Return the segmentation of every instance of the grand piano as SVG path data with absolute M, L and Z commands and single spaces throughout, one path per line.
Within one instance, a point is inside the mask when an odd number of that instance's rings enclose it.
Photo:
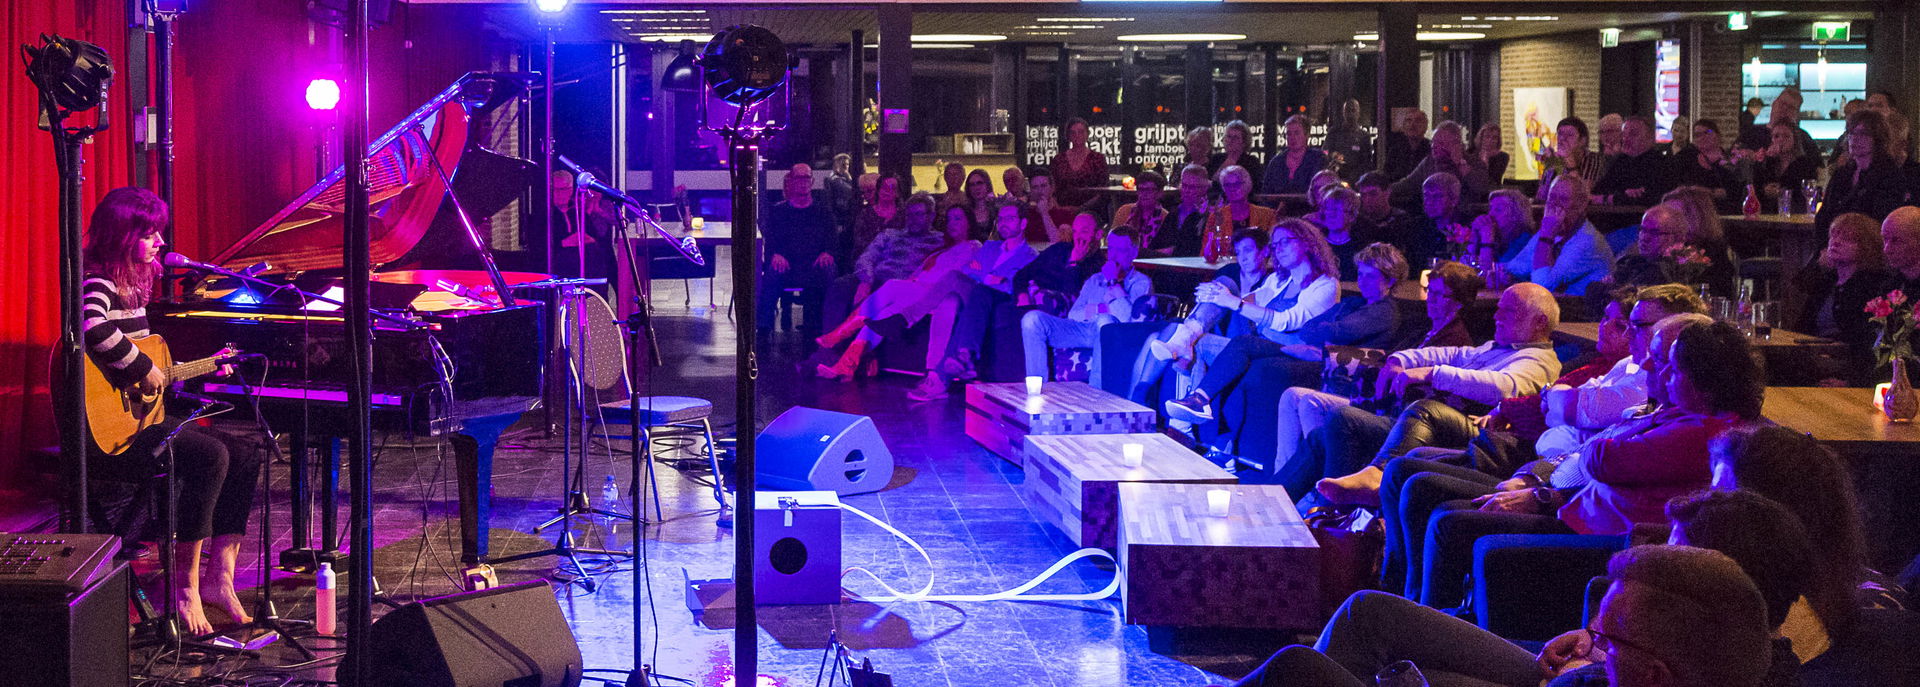
M 525 92 L 525 74 L 471 73 L 458 80 L 369 144 L 370 232 L 375 318 L 372 404 L 376 430 L 418 437 L 448 436 L 458 463 L 463 562 L 474 568 L 487 556 L 493 447 L 504 429 L 541 402 L 549 303 L 521 300 L 519 286 L 548 279 L 542 274 L 500 272 L 474 222 L 499 211 L 539 180 L 537 165 L 488 151 L 478 143 L 475 120 Z M 181 357 L 200 357 L 229 344 L 266 358 L 264 377 L 257 366 L 242 367 L 247 380 L 208 380 L 199 391 L 248 404 L 256 400 L 274 431 L 293 434 L 294 547 L 280 557 L 284 566 L 306 567 L 331 557 L 337 548 L 335 509 L 323 506 L 320 547 L 311 549 L 309 505 L 314 489 L 306 473 L 310 446 L 325 453 L 317 492 L 323 504 L 331 505 L 338 479 L 337 441 L 348 432 L 345 391 L 350 365 L 339 305 L 302 296 L 296 289 L 337 299 L 343 260 L 344 167 L 336 169 L 208 262 L 267 280 L 273 287 L 226 278 L 188 283 L 185 297 L 150 307 L 151 325 Z

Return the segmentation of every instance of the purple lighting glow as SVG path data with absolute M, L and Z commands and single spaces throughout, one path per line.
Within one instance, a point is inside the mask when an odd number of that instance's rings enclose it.
M 325 78 L 317 78 L 310 81 L 305 90 L 305 99 L 310 108 L 317 111 L 330 111 L 336 108 L 341 99 L 341 88 L 336 80 Z

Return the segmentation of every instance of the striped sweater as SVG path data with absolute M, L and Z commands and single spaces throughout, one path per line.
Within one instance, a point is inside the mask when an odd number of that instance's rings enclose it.
M 89 274 L 83 284 L 82 313 L 83 342 L 91 358 L 114 385 L 124 388 L 144 378 L 154 365 L 151 359 L 135 347 L 131 337 L 146 336 L 149 332 L 145 306 L 127 309 L 112 280 L 98 274 Z

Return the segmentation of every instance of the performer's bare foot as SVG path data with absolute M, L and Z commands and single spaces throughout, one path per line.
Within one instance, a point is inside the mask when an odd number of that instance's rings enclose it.
M 176 591 L 174 606 L 183 636 L 196 637 L 211 633 L 213 629 L 204 612 L 198 591 L 190 588 L 183 588 Z
M 230 575 L 224 580 L 211 576 L 203 582 L 202 593 L 205 603 L 225 613 L 232 621 L 232 625 L 244 625 L 253 621 L 234 588 L 232 579 Z
M 1380 506 L 1379 493 L 1383 471 L 1375 467 L 1369 466 L 1357 472 L 1342 477 L 1321 479 L 1315 486 L 1320 495 L 1335 504 L 1369 506 L 1376 507 Z

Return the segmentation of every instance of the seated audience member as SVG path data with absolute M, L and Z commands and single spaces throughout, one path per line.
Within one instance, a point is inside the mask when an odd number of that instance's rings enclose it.
M 916 193 L 900 211 L 901 225 L 883 230 L 855 261 L 853 273 L 836 281 L 834 289 L 829 292 L 829 305 L 846 308 L 829 316 L 828 321 L 834 316 L 843 317 L 852 314 L 852 308 L 865 301 L 875 288 L 892 279 L 908 276 L 918 270 L 928 256 L 948 244 L 945 232 L 934 229 L 933 222 L 939 214 L 933 197 L 925 193 Z
M 1180 322 L 1169 325 L 1141 349 L 1135 362 L 1130 398 L 1144 404 L 1148 391 L 1159 379 L 1172 360 L 1180 358 L 1184 367 L 1191 364 L 1193 344 L 1203 335 L 1216 329 L 1224 319 L 1229 321 L 1226 331 L 1235 336 L 1251 331 L 1251 321 L 1241 317 L 1237 307 L 1222 307 L 1200 298 L 1192 312 Z M 1260 228 L 1248 228 L 1237 231 L 1233 239 L 1234 261 L 1217 270 L 1213 279 L 1198 286 L 1195 294 L 1223 289 L 1239 298 L 1240 302 L 1265 303 L 1279 294 L 1279 279 L 1271 277 L 1271 257 L 1268 251 L 1269 236 Z
M 1309 211 L 1301 217 L 1310 222 L 1324 226 L 1324 220 L 1322 216 L 1322 204 L 1327 192 L 1337 187 L 1344 187 L 1345 183 L 1341 181 L 1338 175 L 1330 170 L 1324 170 L 1313 175 L 1309 181 L 1305 195 Z M 1280 209 L 1290 215 L 1291 208 L 1283 202 Z
M 1907 179 L 1892 155 L 1892 138 L 1884 116 L 1872 110 L 1861 110 L 1847 120 L 1848 160 L 1833 169 L 1816 216 L 1816 227 L 1823 233 L 1834 217 L 1849 212 L 1857 212 L 1875 218 L 1885 218 L 1891 211 L 1907 202 Z
M 850 336 L 855 337 L 834 365 L 818 364 L 815 374 L 827 379 L 848 379 L 854 376 L 865 354 L 882 341 L 882 336 L 867 324 L 900 315 L 909 326 L 927 316 L 948 296 L 959 292 L 964 283 L 960 277 L 960 269 L 971 261 L 981 244 L 969 238 L 973 231 L 969 208 L 961 204 L 946 208 L 944 244 L 924 258 L 917 268 L 907 275 L 887 281 L 874 288 L 869 296 L 857 304 L 853 313 L 833 330 L 815 339 L 822 349 L 833 349 Z M 928 352 L 928 368 L 933 369 L 944 356 L 954 321 L 950 318 L 933 322 Z
M 1802 186 L 1804 182 L 1817 179 L 1821 163 L 1819 159 L 1802 155 L 1791 126 L 1783 124 L 1775 124 L 1768 127 L 1770 139 L 1766 148 L 1747 154 L 1753 163 L 1748 167 L 1752 183 L 1767 202 L 1764 206 L 1778 210 L 1780 199 L 1792 197 L 1805 202 Z M 1800 206 L 1795 206 L 1795 213 L 1800 212 Z
M 1380 168 L 1389 183 L 1405 178 L 1424 160 L 1430 156 L 1431 144 L 1427 137 L 1429 119 L 1426 113 L 1417 109 L 1411 109 L 1399 115 L 1398 127 L 1387 135 L 1384 165 Z
M 1303 220 L 1289 218 L 1276 225 L 1267 248 L 1273 273 L 1247 297 L 1215 280 L 1196 289 L 1196 301 L 1216 318 L 1225 312 L 1237 315 L 1236 321 L 1244 320 L 1246 335 L 1258 336 L 1283 345 L 1302 343 L 1298 331 L 1336 306 L 1340 297 L 1337 270 L 1332 253 L 1317 229 Z M 1211 362 L 1230 340 L 1226 337 L 1210 334 L 1192 317 L 1147 345 L 1148 358 L 1190 366 L 1197 362 Z
M 1162 204 L 1162 192 L 1164 188 L 1164 176 L 1150 170 L 1136 175 L 1136 201 L 1120 206 L 1113 214 L 1112 227 L 1131 227 L 1141 238 L 1142 254 L 1165 255 L 1156 246 L 1165 246 L 1170 252 L 1171 242 L 1163 244 L 1157 233 L 1162 229 L 1171 213 Z
M 1623 130 L 1625 119 L 1620 113 L 1609 113 L 1601 116 L 1597 124 L 1596 128 L 1599 151 L 1601 155 L 1609 159 L 1622 153 Z
M 1328 165 L 1325 153 L 1321 150 L 1308 146 L 1308 130 L 1311 124 L 1305 115 L 1296 114 L 1287 118 L 1282 126 L 1284 150 L 1266 169 L 1261 184 L 1261 193 L 1282 194 L 1304 193 L 1308 192 L 1308 184 L 1317 173 L 1326 169 Z
M 1595 203 L 1610 205 L 1652 205 L 1672 187 L 1670 161 L 1666 154 L 1655 147 L 1654 125 L 1650 118 L 1641 115 L 1625 118 L 1621 129 L 1619 154 L 1608 162 L 1603 176 L 1593 183 L 1591 191 Z
M 967 172 L 964 165 L 958 162 L 948 162 L 943 169 L 940 188 L 944 189 L 936 199 L 936 211 L 942 211 L 946 208 L 958 205 L 963 205 L 967 203 L 965 184 L 965 179 Z
M 1446 246 L 1469 232 L 1462 224 L 1460 210 L 1462 195 L 1460 180 L 1450 173 L 1440 172 L 1427 177 L 1420 185 L 1421 215 L 1408 217 L 1392 234 L 1394 244 L 1403 248 L 1412 264 L 1425 265 L 1436 259 L 1449 259 Z
M 1285 648 L 1239 682 L 1235 687 L 1367 687 L 1379 671 L 1401 660 L 1413 661 L 1431 684 L 1533 687 L 1599 661 L 1604 667 L 1606 684 L 1616 687 L 1701 687 L 1758 686 L 1773 666 L 1767 600 L 1737 561 L 1719 552 L 1687 546 L 1639 546 L 1614 554 L 1608 565 L 1609 586 L 1589 627 L 1555 639 L 1538 656 L 1469 622 L 1403 598 L 1379 592 L 1358 592 L 1337 610 L 1313 647 L 1297 645 Z
M 1585 294 L 1591 285 L 1608 276 L 1613 257 L 1606 240 L 1586 217 L 1588 197 L 1585 181 L 1576 176 L 1562 176 L 1549 192 L 1541 228 L 1528 238 L 1517 253 L 1502 265 L 1501 274 L 1516 280 L 1538 284 L 1555 293 Z
M 1179 198 L 1178 204 L 1164 215 L 1161 227 L 1156 231 L 1153 242 L 1146 251 L 1158 256 L 1194 257 L 1202 255 L 1205 233 L 1214 209 L 1209 199 L 1211 180 L 1204 166 L 1189 164 L 1180 171 L 1178 192 Z
M 1752 424 L 1731 429 L 1715 440 L 1711 447 L 1712 488 L 1723 490 L 1742 489 L 1773 499 L 1794 513 L 1814 541 L 1819 542 L 1811 568 L 1814 579 L 1802 611 L 1810 611 L 1831 636 L 1840 637 L 1853 633 L 1862 609 L 1903 609 L 1909 594 L 1885 575 L 1868 566 L 1864 528 L 1852 478 L 1842 460 L 1819 441 L 1796 429 L 1767 424 Z
M 1865 310 L 1867 303 L 1886 294 L 1894 288 L 1892 276 L 1886 269 L 1878 223 L 1860 213 L 1846 213 L 1835 218 L 1829 229 L 1828 244 L 1817 260 L 1803 268 L 1795 278 L 1795 289 L 1804 304 L 1792 330 L 1840 342 L 1846 346 L 1846 354 L 1817 359 L 1821 369 L 1813 372 L 1814 378 L 1831 385 L 1864 385 L 1874 377 L 1873 346 L 1878 337 L 1878 327 L 1871 322 Z
M 1424 308 L 1429 322 L 1429 329 L 1407 347 L 1413 348 L 1467 346 L 1476 345 L 1477 333 L 1487 331 L 1486 313 L 1478 308 L 1480 294 L 1487 286 L 1479 271 L 1458 262 L 1444 261 L 1429 271 L 1428 282 L 1425 288 Z
M 1883 243 L 1883 253 L 1893 278 L 1892 287 L 1900 288 L 1908 294 L 1920 294 L 1920 208 L 1910 206 L 1899 208 L 1888 214 L 1881 226 L 1881 236 Z
M 1733 426 L 1759 419 L 1765 385 L 1744 335 L 1730 324 L 1693 322 L 1657 332 L 1646 365 L 1651 412 L 1610 427 L 1587 442 L 1574 459 L 1587 484 L 1569 490 L 1547 487 L 1503 491 L 1476 498 L 1481 510 L 1440 510 L 1429 520 L 1423 555 L 1422 602 L 1437 607 L 1453 607 L 1464 598 L 1464 580 L 1471 568 L 1475 540 L 1489 534 L 1583 534 L 1624 535 L 1636 525 L 1664 523 L 1663 505 L 1667 499 L 1707 486 L 1710 476 L 1708 445 L 1714 436 Z
M 1106 262 L 1105 251 L 1100 242 L 1102 232 L 1097 215 L 1089 211 L 1076 214 L 1067 224 L 1068 238 L 1042 249 L 1034 260 L 1016 274 L 1014 296 L 1019 306 L 1037 305 L 1036 296 L 1039 291 L 1051 291 L 1067 294 L 1076 294 L 1087 279 L 1100 270 Z
M 1444 173 L 1453 176 L 1461 188 L 1459 192 L 1463 197 L 1484 198 L 1490 188 L 1487 171 L 1479 158 L 1467 155 L 1464 130 L 1459 124 L 1447 120 L 1434 130 L 1428 155 L 1404 177 L 1394 184 L 1390 191 L 1396 206 L 1411 207 L 1422 194 L 1424 183 L 1437 174 Z
M 1018 273 L 1037 258 L 1036 251 L 1024 240 L 1022 211 L 1018 203 L 1004 199 L 998 203 L 996 229 L 993 239 L 980 246 L 954 276 L 954 287 L 941 300 L 931 315 L 934 323 L 927 350 L 925 376 L 908 398 L 918 401 L 928 401 L 946 397 L 948 386 L 952 381 L 977 378 L 975 367 L 976 354 L 981 350 L 988 322 L 996 310 L 1012 301 Z M 941 336 L 942 329 L 951 329 L 951 336 Z
M 1249 125 L 1240 120 L 1234 120 L 1223 126 L 1221 138 L 1222 151 L 1212 155 L 1207 162 L 1208 169 L 1218 178 L 1221 172 L 1228 167 L 1237 166 L 1245 170 L 1250 180 L 1249 189 L 1263 177 L 1263 166 L 1257 155 L 1248 150 L 1252 137 Z
M 1002 185 L 1005 191 L 997 197 L 1001 199 L 1021 203 L 1026 203 L 1030 195 L 1031 189 L 1025 173 L 1019 166 L 1010 166 L 1002 172 Z
M 1502 189 L 1491 192 L 1488 197 L 1488 212 L 1473 220 L 1464 257 L 1468 265 L 1490 269 L 1515 258 L 1525 246 L 1525 239 L 1536 231 L 1530 201 L 1520 190 Z
M 1704 190 L 1693 187 L 1679 187 L 1661 197 L 1662 204 L 1671 205 L 1679 210 L 1685 222 L 1685 244 L 1707 258 L 1707 263 L 1696 282 L 1708 284 L 1710 295 L 1734 295 L 1738 271 L 1735 257 L 1727 241 L 1724 223 L 1711 197 Z
M 763 223 L 764 253 L 758 288 L 763 295 L 756 305 L 759 334 L 769 334 L 774 326 L 778 294 L 789 288 L 801 288 L 806 315 L 805 327 L 817 330 L 826 291 L 837 275 L 834 255 L 835 220 L 829 207 L 815 202 L 811 192 L 812 176 L 811 168 L 804 164 L 797 164 L 785 175 L 782 189 L 784 200 L 768 209 Z
M 1578 117 L 1569 116 L 1560 120 L 1556 126 L 1556 138 L 1554 147 L 1543 159 L 1538 195 L 1543 199 L 1555 180 L 1566 175 L 1577 175 L 1591 183 L 1601 177 L 1605 169 L 1606 156 L 1589 150 L 1589 132 L 1586 123 Z
M 1362 227 L 1358 221 L 1359 195 L 1350 189 L 1337 187 L 1328 189 L 1321 201 L 1315 223 L 1323 230 L 1327 241 L 1340 267 L 1340 281 L 1354 281 L 1357 277 L 1356 255 L 1364 247 L 1384 237 L 1365 233 L 1370 227 Z
M 1424 391 L 1437 401 L 1458 403 L 1480 415 L 1503 398 L 1532 394 L 1560 375 L 1560 364 L 1547 339 L 1558 322 L 1558 305 L 1551 294 L 1536 285 L 1518 284 L 1503 292 L 1495 313 L 1495 340 L 1482 345 L 1412 348 L 1389 355 L 1376 380 L 1374 398 L 1393 399 Z M 1282 393 L 1279 417 L 1280 435 L 1279 475 L 1289 494 L 1305 494 L 1319 482 L 1328 497 L 1342 492 L 1367 490 L 1377 493 L 1380 478 L 1377 468 L 1349 474 L 1367 464 L 1396 421 L 1352 406 L 1350 399 L 1297 386 Z M 1322 447 L 1323 456 L 1297 450 L 1302 438 L 1326 424 L 1335 414 L 1370 431 L 1351 433 L 1350 440 Z M 1333 475 L 1348 475 L 1337 480 L 1320 480 Z
M 1056 200 L 1053 171 L 1046 167 L 1036 167 L 1027 174 L 1030 193 L 1028 208 L 1029 213 L 1026 237 L 1030 243 L 1045 244 L 1064 241 L 1071 230 L 1070 224 L 1079 210 L 1077 206 L 1065 205 Z
M 1400 229 L 1407 216 L 1405 212 L 1393 206 L 1390 194 L 1391 180 L 1379 172 L 1362 173 L 1354 187 L 1360 198 L 1360 209 L 1357 219 L 1362 230 L 1372 236 L 1391 236 Z M 1416 267 L 1425 263 L 1409 262 Z
M 1673 183 L 1677 186 L 1693 186 L 1706 189 L 1719 206 L 1731 211 L 1745 198 L 1738 162 L 1721 148 L 1719 127 L 1714 120 L 1703 118 L 1692 123 L 1692 145 L 1676 155 L 1673 161 Z
M 1224 204 L 1213 211 L 1207 222 L 1209 234 L 1230 238 L 1238 229 L 1257 228 L 1271 232 L 1278 215 L 1273 209 L 1252 203 L 1250 196 L 1253 189 L 1253 179 L 1245 168 L 1230 165 L 1222 169 L 1218 174 Z
M 902 196 L 900 192 L 899 181 L 895 176 L 863 175 L 863 179 L 870 176 L 874 179 L 874 192 L 870 201 L 857 214 L 848 243 L 845 247 L 845 265 L 842 269 L 850 271 L 858 259 L 881 233 L 901 226 L 904 219 L 902 212 Z
M 965 179 L 965 191 L 964 204 L 968 211 L 968 219 L 971 230 L 968 238 L 975 241 L 986 241 L 993 230 L 996 219 L 993 200 L 995 196 L 990 175 L 986 170 L 977 168 L 968 173 Z
M 1602 346 L 1617 353 L 1623 339 L 1629 354 L 1595 377 L 1590 366 L 1570 372 L 1538 395 L 1505 400 L 1485 422 L 1481 437 L 1474 437 L 1473 454 L 1447 454 L 1411 448 L 1394 449 L 1396 438 L 1403 442 L 1410 434 L 1390 435 L 1382 454 L 1407 456 L 1372 465 L 1382 470 L 1378 498 L 1382 506 L 1387 534 L 1382 579 L 1388 589 L 1398 585 L 1409 598 L 1419 598 L 1422 581 L 1422 546 L 1431 514 L 1444 503 L 1500 492 L 1544 486 L 1568 489 L 1581 483 L 1574 454 L 1597 433 L 1628 419 L 1647 398 L 1647 376 L 1644 368 L 1658 323 L 1671 315 L 1689 314 L 1660 326 L 1672 328 L 1689 321 L 1705 321 L 1704 304 L 1683 285 L 1661 285 L 1636 292 L 1625 319 L 1618 311 L 1625 298 L 1609 305 L 1608 320 L 1602 323 Z M 1473 462 L 1467 465 L 1454 464 L 1455 455 Z M 1494 455 L 1504 449 L 1513 455 Z M 1496 435 L 1510 434 L 1510 441 Z
M 1336 345 L 1380 349 L 1389 347 L 1398 327 L 1398 308 L 1391 298 L 1393 287 L 1406 278 L 1408 267 L 1401 253 L 1389 244 L 1373 243 L 1358 253 L 1360 295 L 1344 298 L 1334 309 L 1314 319 L 1298 332 L 1299 343 L 1282 344 L 1264 336 L 1244 335 L 1234 337 L 1211 363 L 1198 387 L 1185 398 L 1166 402 L 1167 416 L 1188 423 L 1212 422 L 1210 402 L 1240 380 L 1256 360 L 1285 357 L 1299 363 L 1289 376 L 1294 381 L 1288 386 L 1303 386 L 1317 383 L 1324 359 L 1324 345 Z
M 1486 123 L 1477 130 L 1467 156 L 1477 161 L 1486 170 L 1488 183 L 1496 185 L 1502 182 L 1511 157 L 1504 151 L 1500 126 L 1496 123 Z
M 1027 376 L 1050 377 L 1049 348 L 1091 348 L 1092 354 L 1090 385 L 1100 387 L 1102 374 L 1101 347 L 1097 345 L 1099 328 L 1109 323 L 1131 320 L 1134 302 L 1152 292 L 1150 277 L 1132 268 L 1137 254 L 1137 236 L 1129 229 L 1120 227 L 1107 235 L 1106 259 L 1099 272 L 1086 279 L 1066 317 L 1060 317 L 1038 310 L 1030 311 L 1023 316 L 1021 326 Z

